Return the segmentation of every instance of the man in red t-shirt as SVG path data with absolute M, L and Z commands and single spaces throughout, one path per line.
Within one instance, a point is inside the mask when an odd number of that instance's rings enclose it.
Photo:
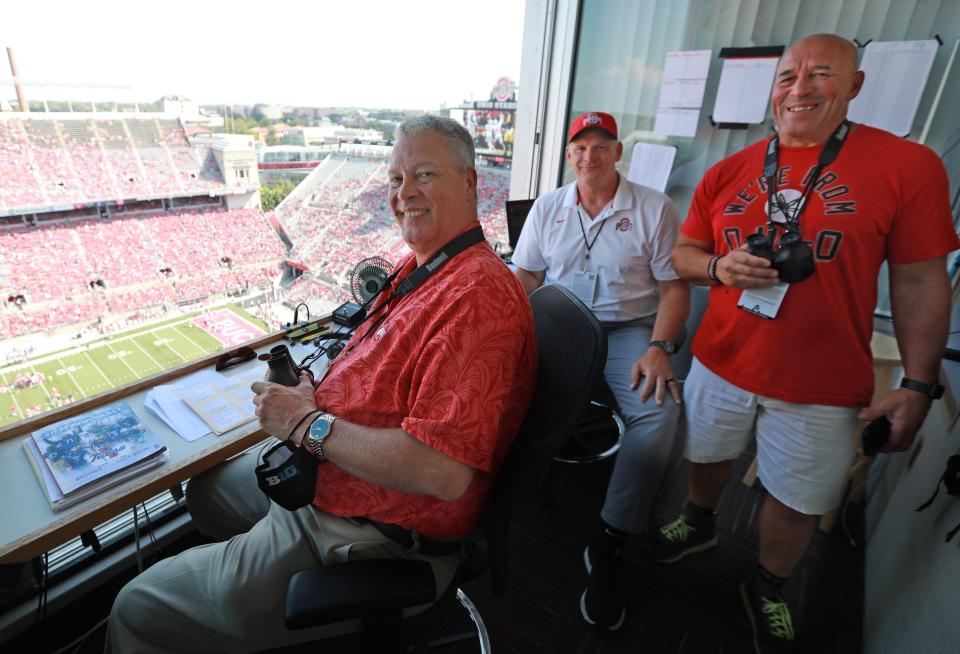
M 532 313 L 522 286 L 484 240 L 478 223 L 473 143 L 465 129 L 450 119 L 422 116 L 401 123 L 388 172 L 390 205 L 410 253 L 396 268 L 395 275 L 324 377 L 315 386 L 305 373 L 295 388 L 261 381 L 253 384 L 258 418 L 266 433 L 285 436 L 320 460 L 314 503 L 292 512 L 270 502 L 257 488 L 251 455 L 224 464 L 191 481 L 187 503 L 201 533 L 226 541 L 193 549 L 155 565 L 122 589 L 111 614 L 108 644 L 120 651 L 258 651 L 336 635 L 358 627 L 350 622 L 293 632 L 286 629 L 283 616 L 287 583 L 293 572 L 321 565 L 363 558 L 419 558 L 432 564 L 439 594 L 447 587 L 459 562 L 460 540 L 475 528 L 495 475 L 519 429 L 536 383 L 537 365 Z M 459 253 L 443 256 L 460 236 L 478 239 Z M 394 291 L 429 272 L 409 293 Z
M 698 185 L 672 259 L 679 275 L 690 282 L 711 285 L 709 306 L 693 342 L 694 362 L 683 389 L 688 423 L 689 496 L 683 514 L 654 533 L 654 557 L 665 564 L 716 544 L 713 514 L 741 449 L 756 435 L 759 476 L 768 492 L 759 514 L 759 567 L 740 591 L 754 630 L 756 649 L 791 645 L 794 639 L 792 620 L 780 590 L 805 550 L 819 515 L 838 506 L 859 421 L 887 417 L 892 425 L 885 453 L 908 449 L 938 391 L 939 363 L 947 336 L 950 289 L 944 256 L 959 246 L 951 219 L 946 172 L 935 153 L 924 147 L 870 127 L 845 123 L 848 104 L 860 91 L 865 75 L 857 70 L 857 49 L 843 38 L 820 34 L 801 39 L 788 50 L 779 64 L 772 95 L 772 112 L 778 133 L 713 165 Z M 891 391 L 872 404 L 873 374 L 870 346 L 878 271 L 885 258 L 889 264 L 893 317 L 908 386 Z M 804 278 L 747 251 L 747 237 L 768 232 L 773 224 L 782 255 L 791 249 L 787 235 L 808 245 L 814 263 L 812 276 Z

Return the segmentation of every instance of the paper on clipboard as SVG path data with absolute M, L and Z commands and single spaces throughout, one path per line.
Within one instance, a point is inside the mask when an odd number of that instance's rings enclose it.
M 708 75 L 711 53 L 709 49 L 695 51 L 673 51 L 666 53 L 654 132 L 661 135 L 670 135 L 691 137 L 695 135 Z
M 667 182 L 673 166 L 677 151 L 676 146 L 645 143 L 636 143 L 633 149 L 628 176 L 629 181 L 654 189 L 662 193 L 666 190 Z
M 729 57 L 724 59 L 712 116 L 714 123 L 758 124 L 764 121 L 779 58 L 778 56 L 759 56 L 757 57 Z
M 860 67 L 865 74 L 864 84 L 858 96 L 850 102 L 848 116 L 850 120 L 891 132 L 899 136 L 905 136 L 909 134 L 939 46 L 936 40 L 870 42 L 865 48 Z

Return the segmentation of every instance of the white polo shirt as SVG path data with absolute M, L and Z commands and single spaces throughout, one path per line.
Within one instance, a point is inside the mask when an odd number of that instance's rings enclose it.
M 574 274 L 585 270 L 597 274 L 591 309 L 601 322 L 624 322 L 653 315 L 657 312 L 659 300 L 656 282 L 679 279 L 669 258 L 678 236 L 679 219 L 675 208 L 667 196 L 649 188 L 634 184 L 621 177 L 613 201 L 593 219 L 580 207 L 575 182 L 539 197 L 530 210 L 511 260 L 517 267 L 533 272 L 546 271 L 545 283 L 555 283 L 573 290 Z M 587 243 L 592 243 L 588 258 Z

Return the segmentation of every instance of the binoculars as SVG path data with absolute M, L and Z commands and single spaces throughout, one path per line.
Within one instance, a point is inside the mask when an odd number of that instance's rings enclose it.
M 299 383 L 299 377 L 288 349 L 285 345 L 279 345 L 272 348 L 269 352 L 269 357 L 267 360 L 268 372 L 267 381 L 289 386 L 297 386 Z
M 805 280 L 815 272 L 813 252 L 809 245 L 804 242 L 799 232 L 787 230 L 780 239 L 779 248 L 775 250 L 766 236 L 758 233 L 749 235 L 747 239 L 748 250 L 751 255 L 766 259 L 771 262 L 773 268 L 778 271 L 780 280 L 789 283 L 795 283 Z

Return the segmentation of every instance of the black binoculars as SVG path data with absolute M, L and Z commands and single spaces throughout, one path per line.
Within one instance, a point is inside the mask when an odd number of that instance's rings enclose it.
M 799 231 L 788 230 L 781 236 L 778 249 L 774 250 L 773 246 L 765 235 L 757 233 L 748 235 L 747 242 L 749 254 L 766 259 L 771 262 L 773 268 L 778 271 L 780 280 L 789 283 L 795 283 L 805 280 L 815 272 L 813 252 L 809 245 L 803 241 Z
M 267 381 L 288 386 L 297 386 L 299 383 L 299 377 L 288 349 L 285 345 L 279 345 L 272 348 L 269 352 L 269 358 L 267 359 L 268 373 Z

